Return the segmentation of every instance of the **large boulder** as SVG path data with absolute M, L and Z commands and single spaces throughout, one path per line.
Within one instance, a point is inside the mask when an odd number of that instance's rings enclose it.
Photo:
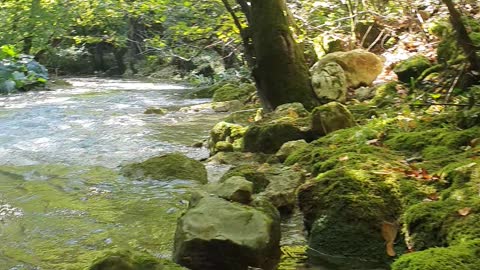
M 330 103 L 317 107 L 312 111 L 311 120 L 311 130 L 314 135 L 319 136 L 323 136 L 337 130 L 348 128 L 355 126 L 356 124 L 353 116 L 347 107 L 337 102 L 330 102 Z
M 346 52 L 336 52 L 328 54 L 320 59 L 318 62 L 313 65 L 311 69 L 312 73 L 317 73 L 323 69 L 328 63 L 337 63 L 343 69 L 347 88 L 356 88 L 360 86 L 371 85 L 376 78 L 383 70 L 384 61 L 376 55 L 365 50 L 358 49 Z M 334 70 L 332 65 L 330 74 L 338 74 L 339 71 L 336 66 Z
M 324 102 L 337 101 L 342 103 L 346 102 L 347 86 L 346 78 L 345 73 L 341 66 L 335 62 L 330 62 L 323 65 L 318 65 L 311 69 L 312 77 L 312 84 L 316 95 L 320 100 Z
M 424 71 L 432 66 L 432 65 L 428 58 L 422 55 L 418 55 L 409 58 L 399 63 L 395 66 L 393 70 L 396 74 L 401 82 L 410 83 L 412 79 L 414 80 L 418 78 L 422 73 Z
M 208 183 L 207 172 L 202 163 L 178 153 L 173 153 L 151 158 L 143 162 L 125 165 L 121 170 L 126 177 L 137 180 L 151 179 L 160 180 L 175 180 L 173 179 L 192 180 L 197 181 L 203 184 Z
M 111 250 L 103 253 L 95 258 L 91 266 L 88 267 L 87 270 L 179 270 L 186 269 L 172 262 L 156 258 L 148 254 L 133 252 L 126 250 Z
M 217 269 L 246 270 L 250 267 L 256 267 L 268 270 L 275 269 L 279 258 L 280 222 L 278 212 L 266 202 L 253 202 L 251 206 L 228 201 L 224 199 L 212 196 L 202 196 L 192 199 L 189 208 L 178 221 L 175 237 L 173 257 L 174 261 L 193 270 Z
M 298 194 L 299 204 L 305 218 L 305 224 L 309 234 L 308 244 L 311 248 L 308 254 L 311 261 L 316 264 L 335 266 L 335 269 L 375 269 L 386 265 L 391 262 L 391 256 L 395 256 L 394 245 L 402 245 L 394 242 L 398 229 L 397 220 L 401 213 L 401 203 L 396 191 L 396 186 L 381 177 L 364 170 L 353 170 L 338 168 L 319 175 L 316 179 L 303 184 L 299 189 Z M 386 247 L 386 243 L 390 243 L 390 250 Z M 386 232 L 382 231 L 386 227 Z

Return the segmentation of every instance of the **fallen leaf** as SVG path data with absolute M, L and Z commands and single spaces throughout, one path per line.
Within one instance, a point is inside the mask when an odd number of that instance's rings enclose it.
M 349 157 L 348 156 L 345 156 L 341 157 L 337 160 L 342 161 L 348 161 L 349 159 Z
M 398 226 L 396 223 L 384 222 L 382 224 L 381 232 L 382 236 L 386 243 L 386 251 L 387 255 L 392 257 L 396 256 L 396 253 L 394 249 L 394 242 L 396 238 L 398 231 Z
M 470 207 L 466 207 L 461 209 L 460 209 L 457 211 L 459 215 L 464 216 L 466 216 L 470 214 L 471 209 Z

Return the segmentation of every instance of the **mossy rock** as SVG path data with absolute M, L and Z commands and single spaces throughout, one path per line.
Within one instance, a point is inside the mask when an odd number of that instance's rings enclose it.
M 216 102 L 235 100 L 238 100 L 243 101 L 247 99 L 251 93 L 255 92 L 255 88 L 253 85 L 247 84 L 241 85 L 239 86 L 231 84 L 226 84 L 221 87 L 215 90 L 215 92 L 213 96 L 213 101 Z
M 253 122 L 256 114 L 257 114 L 257 109 L 250 109 L 246 110 L 236 111 L 227 116 L 224 120 L 226 122 L 230 123 L 243 125 L 247 125 Z
M 338 130 L 352 127 L 356 125 L 355 121 L 352 114 L 350 112 L 347 107 L 337 102 L 330 102 L 330 103 L 317 107 L 312 111 L 311 118 L 311 123 L 312 131 L 315 135 L 320 136 L 324 136 L 334 131 Z
M 460 112 L 456 115 L 456 117 L 458 124 L 461 128 L 471 128 L 476 126 L 480 126 L 480 108 L 476 107 L 469 110 L 465 110 Z
M 296 140 L 305 139 L 306 135 L 300 128 L 290 123 L 277 123 L 275 124 L 257 125 L 249 127 L 246 132 L 244 138 L 244 151 L 251 152 L 260 152 L 272 154 L 279 150 L 282 145 L 286 142 Z
M 228 84 L 236 85 L 234 82 L 222 81 L 215 84 L 197 89 L 187 95 L 188 98 L 212 98 L 214 95 L 215 91 Z
M 373 104 L 379 108 L 383 108 L 384 107 L 393 105 L 396 101 L 397 96 L 397 83 L 395 82 L 388 82 L 390 83 L 383 84 L 376 87 L 375 88 L 375 95 L 373 99 L 371 100 L 371 104 Z
M 415 80 L 422 74 L 422 72 L 431 67 L 431 63 L 427 57 L 421 55 L 417 55 L 409 58 L 399 63 L 395 66 L 393 70 L 396 74 L 401 82 L 410 83 L 412 79 Z
M 480 243 L 479 239 L 474 241 L 469 241 L 456 245 L 448 247 L 443 247 L 431 248 L 424 251 L 416 252 L 409 254 L 405 254 L 392 264 L 392 270 L 470 270 L 479 269 L 480 265 Z
M 208 163 L 209 162 L 216 164 L 225 164 L 238 166 L 243 165 L 261 164 L 267 162 L 270 156 L 266 154 L 261 153 L 241 152 L 219 152 L 208 159 Z
M 164 260 L 158 259 L 148 254 L 144 253 L 131 252 L 126 250 L 116 250 L 112 251 L 108 251 L 103 254 L 95 259 L 91 266 L 84 270 L 182 270 L 186 268 L 184 268 L 172 262 Z
M 229 151 L 241 151 L 243 147 L 243 138 L 247 128 L 241 125 L 229 123 L 223 121 L 218 123 L 212 128 L 210 132 L 210 136 L 208 140 L 208 147 L 210 152 L 212 156 L 218 152 L 226 150 Z M 216 147 L 219 145 L 220 149 Z
M 253 184 L 253 193 L 258 194 L 264 197 L 283 214 L 287 214 L 291 213 L 296 205 L 295 189 L 304 182 L 304 177 L 301 171 L 277 164 L 272 165 L 268 164 L 256 165 L 249 164 L 247 165 L 243 165 L 232 168 L 220 179 L 220 182 L 224 182 L 233 177 L 242 177 Z
M 279 215 L 272 206 L 266 206 L 267 202 L 262 203 L 260 208 L 258 203 L 249 206 L 228 201 L 224 199 L 210 196 L 204 196 L 190 203 L 190 208 L 178 220 L 173 255 L 174 261 L 191 269 L 220 269 L 245 270 L 250 266 L 270 270 L 274 269 L 279 260 L 280 222 Z
M 471 163 L 452 170 L 446 173 L 445 180 L 450 183 L 450 187 L 440 193 L 440 201 L 424 202 L 412 206 L 407 209 L 403 218 L 406 228 L 410 236 L 410 244 L 417 250 L 424 250 L 433 247 L 456 245 L 471 240 L 480 239 L 480 229 L 477 224 L 480 222 L 480 199 L 478 196 L 478 185 L 480 185 L 480 165 L 476 163 Z
M 261 165 L 248 164 L 232 167 L 231 169 L 221 177 L 220 182 L 223 182 L 232 177 L 236 177 L 238 176 L 243 177 L 247 180 L 253 183 L 253 193 L 259 193 L 265 190 L 269 183 L 269 181 L 266 176 L 265 173 L 258 170 Z
M 334 265 L 340 269 L 372 269 L 372 266 L 386 266 L 392 259 L 386 254 L 385 241 L 381 236 L 381 226 L 385 222 L 394 224 L 399 218 L 402 210 L 401 201 L 397 189 L 397 185 L 387 179 L 364 170 L 359 170 L 340 168 L 321 174 L 314 180 L 307 182 L 299 188 L 298 195 L 299 204 L 305 218 L 305 224 L 309 232 L 309 245 L 314 251 L 309 252 L 309 258 L 313 261 L 328 265 Z M 399 242 L 397 247 L 400 253 L 404 247 Z
M 129 164 L 123 167 L 121 171 L 126 177 L 137 180 L 141 180 L 148 178 L 158 180 L 175 180 L 173 179 L 192 180 L 197 181 L 203 184 L 208 182 L 206 169 L 202 163 L 178 153 L 174 153 L 152 158 L 140 163 Z

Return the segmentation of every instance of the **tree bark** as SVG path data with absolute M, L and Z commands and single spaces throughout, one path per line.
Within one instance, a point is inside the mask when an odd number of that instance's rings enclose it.
M 480 73 L 480 63 L 476 53 L 477 48 L 474 45 L 468 34 L 466 29 L 462 21 L 460 12 L 456 8 L 451 0 L 442 0 L 448 8 L 450 15 L 450 20 L 455 31 L 457 36 L 457 41 L 462 49 L 470 64 L 470 69 Z
M 253 75 L 256 82 L 259 95 L 266 109 L 271 110 L 282 104 L 296 102 L 300 102 L 309 110 L 320 104 L 312 88 L 311 84 L 309 71 L 304 58 L 303 52 L 293 38 L 289 23 L 288 14 L 285 0 L 251 0 L 251 28 L 255 57 L 255 66 L 253 70 Z

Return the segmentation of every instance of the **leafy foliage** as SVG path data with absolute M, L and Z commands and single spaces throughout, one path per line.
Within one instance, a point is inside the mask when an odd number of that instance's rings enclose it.
M 28 55 L 18 54 L 12 46 L 5 45 L 0 47 L 0 93 L 8 93 L 17 90 L 26 90 L 38 86 L 44 85 L 48 79 L 48 73 L 46 68 L 33 59 L 33 57 Z

